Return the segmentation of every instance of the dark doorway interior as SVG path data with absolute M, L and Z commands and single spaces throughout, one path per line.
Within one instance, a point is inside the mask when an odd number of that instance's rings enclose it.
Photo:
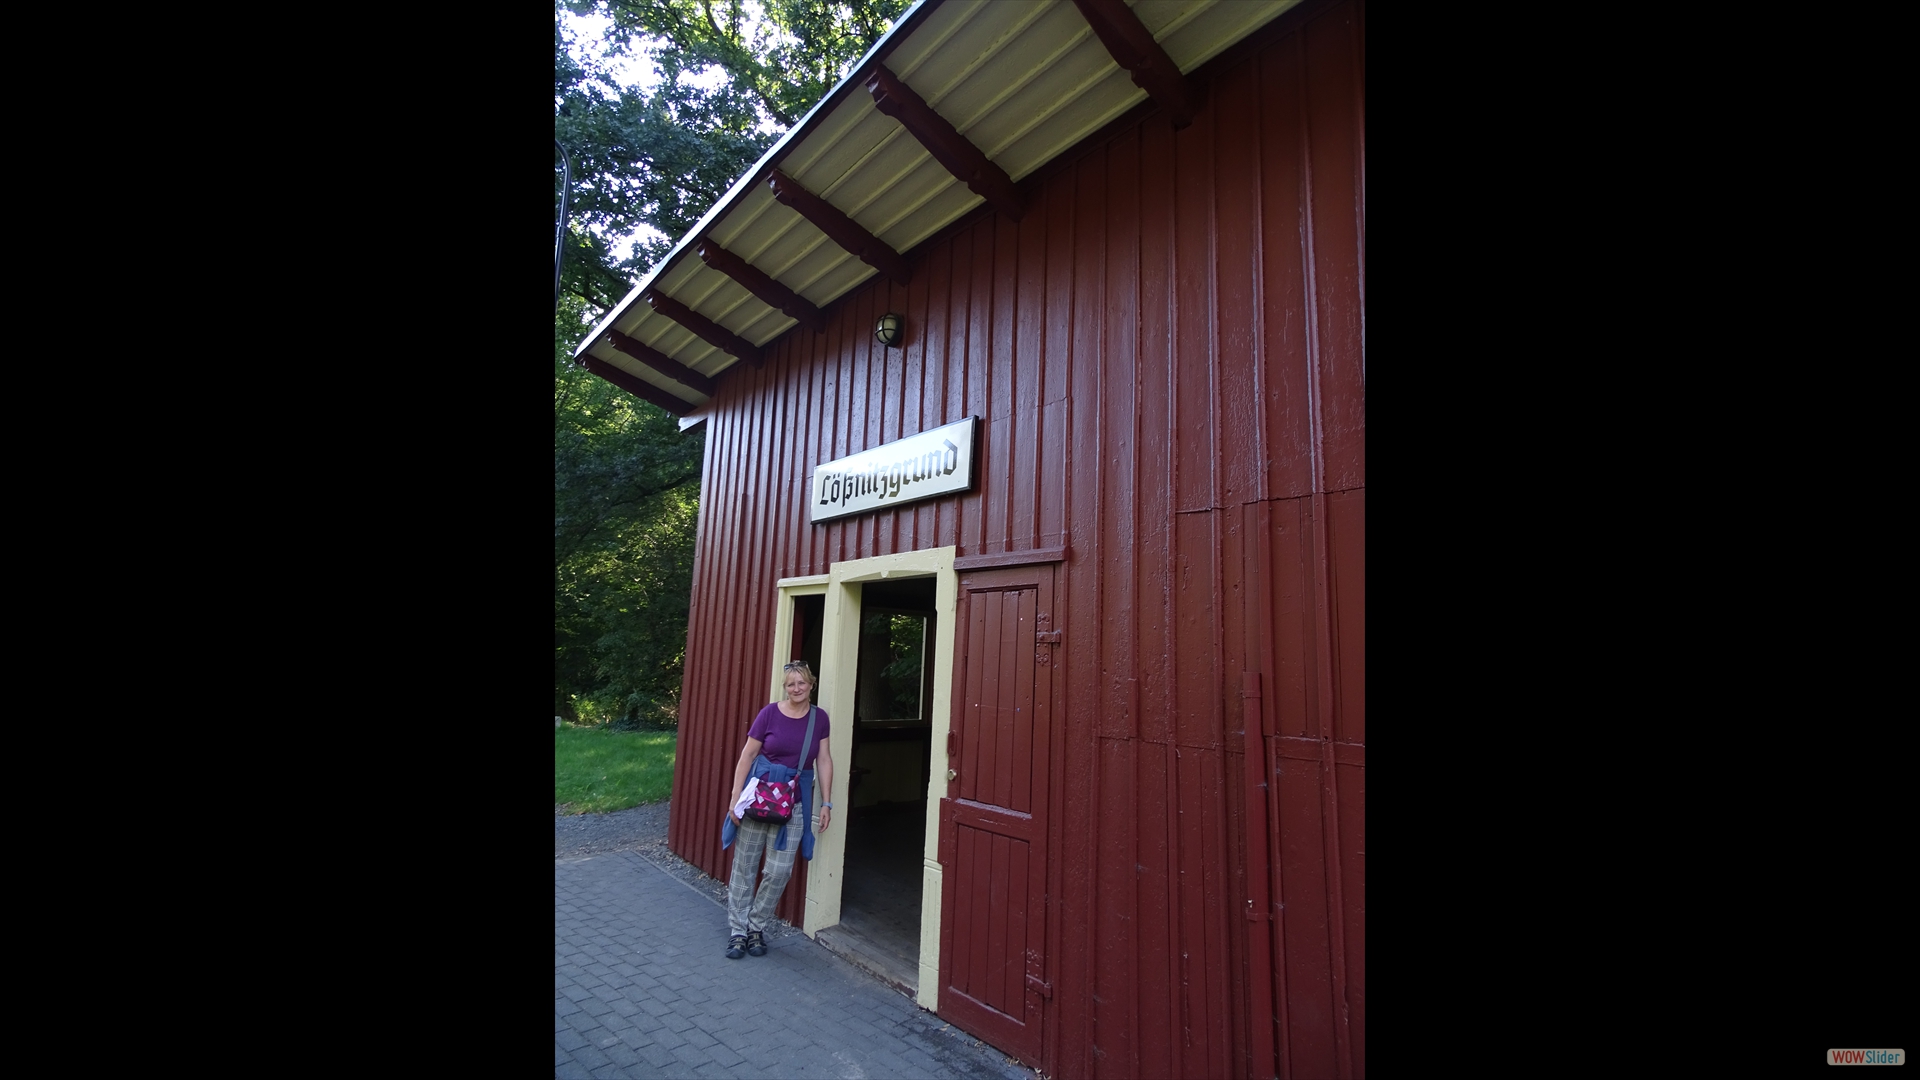
M 794 598 L 794 624 L 791 653 L 787 660 L 804 660 L 816 674 L 820 671 L 822 644 L 822 623 L 824 616 L 824 595 L 806 595 Z
M 842 819 L 848 828 L 839 924 L 821 932 L 821 941 L 909 994 L 917 989 L 927 785 L 931 754 L 932 644 L 935 638 L 933 577 L 866 583 L 862 588 L 860 645 L 847 812 Z

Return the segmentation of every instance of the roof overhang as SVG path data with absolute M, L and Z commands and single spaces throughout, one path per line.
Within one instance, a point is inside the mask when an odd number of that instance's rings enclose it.
M 988 203 L 1015 218 L 1024 210 L 1021 181 L 1149 100 L 1181 127 L 1205 101 L 1187 75 L 1302 0 L 1052 0 L 921 0 L 812 110 L 767 152 L 594 329 L 575 351 L 576 361 L 633 393 L 687 418 L 712 398 L 723 375 L 741 362 L 758 367 L 762 348 L 795 327 L 821 328 L 827 308 L 877 274 L 911 279 L 914 250 Z

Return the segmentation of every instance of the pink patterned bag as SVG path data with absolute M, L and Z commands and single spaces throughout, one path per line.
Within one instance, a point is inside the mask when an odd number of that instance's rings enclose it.
M 795 799 L 795 782 L 774 782 L 761 780 L 757 782 L 756 795 L 744 812 L 744 816 L 754 820 L 775 824 L 783 824 L 790 819 Z

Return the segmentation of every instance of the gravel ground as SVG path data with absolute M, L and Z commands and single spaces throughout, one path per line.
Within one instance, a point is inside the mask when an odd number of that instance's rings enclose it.
M 679 858 L 666 847 L 670 800 L 605 814 L 570 814 L 564 806 L 555 806 L 555 859 L 572 858 L 630 849 L 717 904 L 715 939 L 723 944 L 726 936 L 726 884 Z M 772 940 L 802 933 L 799 929 L 777 920 L 766 934 Z

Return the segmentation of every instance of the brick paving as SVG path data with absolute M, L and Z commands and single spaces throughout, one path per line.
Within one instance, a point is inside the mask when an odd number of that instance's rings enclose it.
M 726 916 L 720 904 L 630 850 L 555 860 L 555 1078 L 862 1078 L 920 1077 L 962 1080 L 1036 1080 L 1033 1072 L 947 1023 L 801 934 L 769 938 L 768 956 L 725 960 Z

